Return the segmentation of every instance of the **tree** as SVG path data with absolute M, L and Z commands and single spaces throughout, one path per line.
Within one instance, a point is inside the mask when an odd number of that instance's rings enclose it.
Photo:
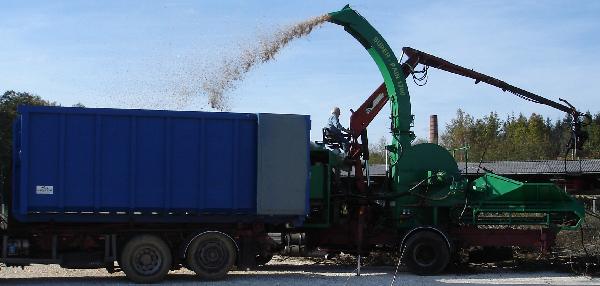
M 554 158 L 563 158 L 565 155 L 565 147 L 570 138 L 571 134 L 571 126 L 572 120 L 567 114 L 562 119 L 558 120 L 553 124 L 551 124 L 550 139 L 552 143 L 550 147 Z
M 11 90 L 5 92 L 0 98 L 0 178 L 2 181 L 2 185 L 5 190 L 9 188 L 8 184 L 11 172 L 12 160 L 12 124 L 17 114 L 17 106 L 22 105 L 54 106 L 58 104 L 54 102 L 47 101 L 36 95 L 25 92 L 16 92 Z
M 488 160 L 533 160 L 565 158 L 565 145 L 570 140 L 572 119 L 568 116 L 554 122 L 548 118 L 544 119 L 541 115 L 533 113 L 528 117 L 522 114 L 509 116 L 504 120 L 500 120 L 497 114 L 493 112 L 486 116 L 476 119 L 459 109 L 456 116 L 447 126 L 441 137 L 441 144 L 450 150 L 469 145 L 469 161 Z M 597 113 L 589 123 L 584 125 L 584 129 L 589 133 L 589 138 L 583 147 L 584 151 L 578 151 L 578 157 L 587 158 L 600 158 L 600 113 Z M 456 152 L 456 159 L 460 161 L 465 160 L 464 152 Z
M 583 147 L 585 152 L 588 157 L 596 158 L 600 158 L 600 112 L 593 115 L 589 115 L 593 118 L 590 122 L 586 122 L 588 125 L 584 127 L 584 130 L 588 132 L 589 137 L 587 141 L 585 142 Z
M 460 109 L 458 109 L 456 116 L 450 123 L 446 125 L 445 130 L 440 137 L 441 141 L 441 145 L 445 147 L 450 150 L 461 148 L 469 145 L 471 137 L 469 133 L 473 126 L 474 118 Z M 457 158 L 459 160 L 465 160 L 466 158 L 463 152 L 459 152 Z
M 369 146 L 369 150 L 370 154 L 369 159 L 370 164 L 384 164 L 386 159 L 386 149 L 385 149 L 388 144 L 386 137 L 382 136 L 377 142 L 376 144 L 372 144 Z
M 469 155 L 471 161 L 475 160 L 478 161 L 482 159 L 491 160 L 502 156 L 499 153 L 500 148 L 499 147 L 500 142 L 499 137 L 500 133 L 501 123 L 497 114 L 492 112 L 482 119 L 475 119 L 473 125 L 469 127 L 468 137 L 469 135 L 468 145 L 470 146 Z
M 537 159 L 550 158 L 554 156 L 549 152 L 551 143 L 550 140 L 550 127 L 546 125 L 544 118 L 540 115 L 533 113 L 529 118 L 527 126 L 527 134 L 526 136 L 527 140 L 524 145 L 525 145 L 528 152 L 527 159 L 532 160 Z

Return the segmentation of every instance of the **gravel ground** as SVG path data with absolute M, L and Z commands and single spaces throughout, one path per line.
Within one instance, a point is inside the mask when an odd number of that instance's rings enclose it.
M 394 267 L 363 267 L 363 275 L 359 277 L 352 275 L 353 267 L 336 265 L 328 263 L 323 264 L 305 259 L 290 259 L 277 259 L 255 271 L 231 271 L 226 280 L 218 281 L 202 281 L 200 285 L 309 285 L 313 286 L 328 285 L 390 285 L 394 271 Z M 491 270 L 473 274 L 448 274 L 431 277 L 422 277 L 402 272 L 398 274 L 395 285 L 600 285 L 600 279 L 555 272 L 513 272 L 506 270 Z M 57 266 L 34 265 L 24 269 L 16 268 L 3 268 L 0 272 L 0 285 L 79 285 L 83 284 L 110 285 L 130 284 L 122 272 L 111 274 L 102 269 L 96 270 L 76 270 L 62 269 Z M 187 270 L 170 271 L 164 284 L 179 285 L 190 285 L 199 284 L 193 273 Z

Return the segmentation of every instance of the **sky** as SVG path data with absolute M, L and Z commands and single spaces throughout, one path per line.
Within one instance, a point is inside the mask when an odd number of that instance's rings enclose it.
M 31 92 L 66 106 L 81 103 L 88 107 L 135 108 L 210 111 L 205 94 L 195 92 L 204 73 L 218 66 L 221 61 L 256 43 L 257 39 L 279 28 L 315 16 L 338 10 L 348 3 L 369 21 L 382 34 L 399 59 L 402 47 L 409 46 L 492 76 L 550 99 L 564 98 L 583 111 L 600 112 L 600 64 L 600 1 L 265 1 L 2 1 L 0 6 L 0 92 L 10 90 Z M 309 114 L 312 121 L 311 139 L 318 140 L 333 106 L 342 108 L 342 125 L 349 126 L 349 109 L 356 109 L 383 80 L 377 67 L 362 46 L 339 26 L 327 23 L 307 37 L 297 40 L 281 51 L 276 60 L 257 66 L 229 95 L 231 112 Z M 552 119 L 563 118 L 561 111 L 526 101 L 492 87 L 430 68 L 427 85 L 420 87 L 409 81 L 412 112 L 415 117 L 414 131 L 419 138 L 428 138 L 429 115 L 438 114 L 441 130 L 455 115 L 458 107 L 476 117 L 482 117 L 495 110 L 501 118 L 520 113 L 537 113 Z M 383 137 L 389 138 L 389 106 L 382 111 L 368 129 L 371 142 Z

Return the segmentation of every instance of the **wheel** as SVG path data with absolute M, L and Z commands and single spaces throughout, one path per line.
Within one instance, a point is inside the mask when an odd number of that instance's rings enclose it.
M 256 256 L 256 264 L 260 266 L 263 265 L 265 265 L 272 260 L 273 256 L 273 254 L 271 253 L 261 253 Z
M 443 271 L 448 265 L 450 258 L 450 252 L 444 239 L 440 235 L 430 232 L 425 231 L 414 234 L 406 243 L 404 250 L 404 259 L 410 272 L 420 275 L 434 275 Z
M 170 249 L 162 239 L 153 235 L 138 235 L 130 240 L 125 246 L 122 252 L 121 259 L 119 263 L 127 278 L 136 283 L 153 283 L 158 282 L 164 279 L 171 267 L 172 261 L 172 257 Z
M 236 260 L 236 249 L 232 240 L 224 234 L 216 232 L 208 232 L 194 239 L 187 250 L 186 257 L 187 266 L 200 277 L 209 280 L 216 280 L 224 278 L 227 273 L 233 266 Z

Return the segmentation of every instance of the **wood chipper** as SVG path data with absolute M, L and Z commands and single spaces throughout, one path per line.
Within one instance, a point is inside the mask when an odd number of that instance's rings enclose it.
M 413 118 L 406 78 L 410 76 L 422 77 L 430 66 L 492 85 L 521 97 L 565 111 L 573 118 L 573 137 L 569 148 L 580 148 L 587 135 L 581 129 L 582 114 L 565 101 L 567 106 L 539 96 L 496 79 L 411 48 L 402 49 L 407 59 L 402 64 L 382 36 L 356 11 L 347 6 L 341 10 L 329 14 L 330 22 L 340 25 L 366 49 L 377 65 L 385 82 L 350 116 L 349 151 L 341 156 L 326 146 L 336 146 L 327 136 L 311 150 L 311 174 L 310 213 L 304 225 L 283 236 L 284 252 L 293 254 L 316 248 L 333 253 L 341 252 L 365 255 L 376 249 L 397 250 L 412 272 L 420 274 L 436 274 L 444 269 L 458 249 L 471 246 L 530 246 L 545 251 L 551 246 L 558 231 L 576 229 L 581 225 L 585 212 L 582 204 L 552 183 L 523 183 L 485 171 L 480 178 L 470 181 L 461 176 L 455 160 L 450 152 L 438 145 L 428 143 L 412 145 L 415 136 L 412 130 Z M 388 102 L 391 108 L 391 145 L 387 146 L 389 153 L 389 170 L 384 183 L 374 184 L 368 175 L 369 154 L 366 127 Z M 352 168 L 352 175 L 344 176 Z M 425 67 L 417 70 L 418 64 Z M 302 233 L 294 236 L 293 232 Z

